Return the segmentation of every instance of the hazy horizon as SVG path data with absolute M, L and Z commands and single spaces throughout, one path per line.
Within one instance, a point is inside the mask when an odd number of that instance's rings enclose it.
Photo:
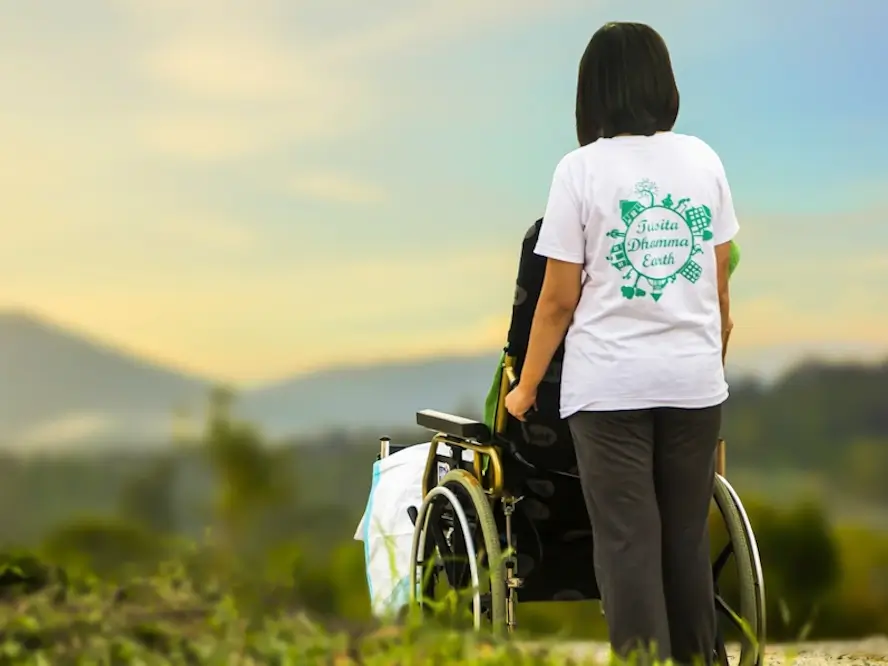
M 68 326 L 39 312 L 20 308 L 0 308 L 0 332 L 7 323 L 24 324 L 27 329 L 48 331 L 49 333 L 73 338 L 76 342 L 94 346 L 148 365 L 210 383 L 221 382 L 240 390 L 266 389 L 288 382 L 313 379 L 313 377 L 386 367 L 413 366 L 465 359 L 490 358 L 493 373 L 495 359 L 502 349 L 501 345 L 480 350 L 447 352 L 409 357 L 398 355 L 358 361 L 340 361 L 308 369 L 288 371 L 284 368 L 277 374 L 253 381 L 229 381 L 220 373 L 195 371 L 183 364 L 146 353 L 135 346 L 112 340 L 84 328 Z M 788 345 L 776 345 L 750 354 L 746 350 L 734 355 L 727 368 L 734 379 L 745 377 L 768 381 L 774 381 L 800 364 L 807 362 L 831 363 L 860 362 L 865 364 L 888 362 L 888 352 L 878 344 L 866 347 L 834 345 L 828 348 L 793 343 Z

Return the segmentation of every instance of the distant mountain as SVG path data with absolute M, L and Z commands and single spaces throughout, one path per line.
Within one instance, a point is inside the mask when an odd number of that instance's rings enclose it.
M 428 408 L 444 411 L 459 410 L 462 415 L 478 418 L 483 410 L 483 403 L 492 381 L 499 353 L 468 357 L 452 357 L 435 360 L 381 364 L 363 367 L 350 367 L 319 372 L 245 393 L 241 399 L 241 413 L 261 425 L 274 438 L 295 433 L 334 429 L 347 431 L 365 428 L 403 428 L 415 425 L 415 411 Z
M 210 384 L 208 380 L 178 372 L 140 359 L 21 312 L 0 312 L 0 444 L 13 443 L 34 448 L 69 444 L 76 445 L 83 441 L 96 442 L 169 437 L 172 409 L 181 404 L 201 405 Z
M 140 447 L 163 444 L 169 440 L 174 409 L 187 408 L 195 415 L 203 406 L 213 378 L 194 376 L 154 363 L 21 312 L 0 312 L 0 448 L 34 449 L 89 446 Z M 275 438 L 313 434 L 323 431 L 355 432 L 379 429 L 380 434 L 413 427 L 415 410 L 431 408 L 478 418 L 491 381 L 498 353 L 495 349 L 487 354 L 329 369 L 240 393 L 237 410 Z M 880 356 L 885 350 L 806 349 L 799 345 L 790 349 L 738 350 L 732 354 L 732 381 L 746 375 L 770 381 L 804 358 Z
M 169 440 L 173 410 L 184 407 L 194 411 L 201 409 L 213 380 L 170 369 L 24 313 L 0 311 L 0 446 L 31 449 L 112 445 L 144 446 L 161 444 Z M 237 412 L 253 421 L 273 437 L 328 430 L 351 431 L 367 427 L 396 428 L 413 426 L 415 410 L 431 407 L 444 410 L 472 404 L 479 413 L 494 371 L 497 354 L 474 357 L 336 369 L 312 374 L 240 394 Z

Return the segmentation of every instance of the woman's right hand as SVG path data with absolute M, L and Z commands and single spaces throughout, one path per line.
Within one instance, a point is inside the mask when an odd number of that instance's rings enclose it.
M 505 406 L 507 410 L 512 416 L 520 421 L 526 421 L 526 413 L 530 411 L 535 405 L 537 395 L 535 390 L 531 390 L 524 386 L 520 383 L 505 397 Z

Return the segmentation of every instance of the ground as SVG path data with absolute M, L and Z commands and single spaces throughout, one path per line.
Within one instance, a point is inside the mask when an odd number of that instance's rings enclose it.
M 840 642 L 818 642 L 767 646 L 765 666 L 782 666 L 786 664 L 793 664 L 799 666 L 863 666 L 888 664 L 888 637 L 874 637 L 856 641 Z M 600 657 L 601 663 L 606 663 L 608 648 L 606 644 L 598 643 L 571 643 L 563 644 L 557 648 L 559 652 L 563 651 L 565 655 L 579 658 Z M 732 655 L 736 661 L 736 652 Z

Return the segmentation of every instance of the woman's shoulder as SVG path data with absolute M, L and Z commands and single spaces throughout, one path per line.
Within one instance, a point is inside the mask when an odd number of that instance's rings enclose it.
M 689 149 L 693 150 L 699 153 L 701 157 L 711 160 L 721 168 L 721 159 L 715 149 L 704 140 L 696 135 L 675 133 L 673 135 L 676 141 L 684 145 Z
M 669 132 L 651 137 L 620 137 L 613 139 L 600 139 L 587 145 L 570 150 L 559 161 L 555 170 L 557 175 L 564 177 L 582 178 L 584 174 L 602 167 L 609 169 L 615 159 L 619 159 L 623 151 L 627 149 L 634 153 L 639 141 L 651 141 L 650 146 L 654 151 L 679 152 L 692 155 L 696 159 L 709 164 L 717 174 L 724 174 L 724 168 L 718 153 L 703 139 L 694 135 Z
M 556 173 L 564 175 L 570 174 L 573 179 L 583 179 L 588 172 L 596 170 L 599 165 L 606 164 L 613 159 L 613 155 L 604 141 L 600 140 L 590 144 L 572 149 L 560 159 L 556 167 Z
M 717 155 L 715 150 L 702 138 L 693 134 L 673 133 L 672 135 L 675 141 L 690 148 L 714 155 Z

